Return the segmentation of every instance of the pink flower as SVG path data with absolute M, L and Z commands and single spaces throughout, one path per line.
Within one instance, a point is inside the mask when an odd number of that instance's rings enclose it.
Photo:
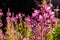
M 7 16 L 11 16 L 11 13 L 9 8 L 8 7 Z
M 23 40 L 29 40 L 29 38 L 23 38 Z
M 50 28 L 50 24 L 45 23 L 44 25 L 46 28 Z
M 40 13 L 40 10 L 34 10 L 34 13 Z
M 16 15 L 16 19 L 18 19 L 18 15 Z
M 54 9 L 54 11 L 58 12 L 60 10 L 58 9 Z
M 41 11 L 45 11 L 45 9 L 46 5 L 42 5 L 41 10 Z
M 51 9 L 51 7 L 47 5 L 43 5 L 41 8 L 41 12 L 43 10 L 47 12 Z
M 44 19 L 49 18 L 49 17 L 48 13 L 46 13 L 43 15 Z
M 49 14 L 50 18 L 52 15 L 53 17 L 55 13 L 54 12 L 50 12 Z
M 32 18 L 36 17 L 38 14 L 36 13 L 32 13 Z
M 43 16 L 41 15 L 39 15 L 39 17 L 38 21 L 43 21 Z
M 47 13 L 51 8 L 50 6 L 46 6 L 45 9 Z
M 15 17 L 11 17 L 11 21 L 14 22 L 15 22 Z
M 25 20 L 25 21 L 30 22 L 31 21 L 30 17 L 26 17 Z
M 39 16 L 40 10 L 35 10 L 33 14 L 32 12 L 32 18 L 36 17 L 38 14 Z
M 7 16 L 11 16 L 11 12 L 7 12 Z
M 54 24 L 56 24 L 56 20 L 52 20 L 52 24 L 56 25 Z
M 54 16 L 50 16 L 51 21 L 52 20 L 56 18 Z
M 54 17 L 49 18 L 51 19 L 51 23 L 55 25 L 56 23 L 56 18 Z
M 47 24 L 50 24 L 52 22 L 49 20 L 47 20 Z
M 22 19 L 22 14 L 20 13 L 19 12 L 18 17 L 21 21 Z
M 6 19 L 7 22 L 10 22 L 10 19 L 12 18 L 8 17 Z
M 0 16 L 3 16 L 3 13 L 0 12 Z

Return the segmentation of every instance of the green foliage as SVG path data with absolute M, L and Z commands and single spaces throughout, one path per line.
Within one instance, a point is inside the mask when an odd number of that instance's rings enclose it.
M 7 35 L 7 40 L 12 40 L 11 36 Z
M 51 28 L 52 29 L 51 27 L 50 30 L 46 36 L 45 35 L 45 40 L 53 40 L 53 36 Z
M 57 27 L 55 29 L 54 40 L 60 40 L 60 26 L 59 28 L 58 24 L 54 27 Z
M 33 35 L 31 32 L 29 38 L 32 39 Z

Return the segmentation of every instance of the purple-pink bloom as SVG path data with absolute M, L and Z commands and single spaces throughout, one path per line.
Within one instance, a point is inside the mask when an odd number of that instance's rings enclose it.
M 50 28 L 50 24 L 45 23 L 44 25 L 46 28 Z
M 49 12 L 49 17 L 51 18 L 55 16 L 55 13 L 53 12 Z
M 52 20 L 56 18 L 54 16 L 50 16 L 50 20 Z
M 10 22 L 10 19 L 12 18 L 8 17 L 6 19 L 7 22 Z
M 47 13 L 50 9 L 51 11 L 51 7 L 47 5 L 45 6 L 45 10 Z
M 31 21 L 30 17 L 26 17 L 25 20 L 25 21 L 30 22 Z
M 11 16 L 11 13 L 9 8 L 8 7 L 7 16 Z
M 32 13 L 32 18 L 33 18 L 37 16 L 37 13 Z
M 56 24 L 56 20 L 52 20 L 52 24 Z
M 46 5 L 42 5 L 41 10 L 41 11 L 45 11 L 45 9 Z
M 9 16 L 11 16 L 11 12 L 7 12 L 7 16 L 11 17 Z
M 45 10 L 43 11 L 49 12 L 50 9 L 51 11 L 51 7 L 47 5 L 42 5 L 41 10 L 41 11 Z
M 34 10 L 34 13 L 40 13 L 40 10 Z
M 43 17 L 44 19 L 49 18 L 49 17 L 48 13 L 44 13 Z
M 15 17 L 11 17 L 11 21 L 14 22 L 15 22 Z
M 54 9 L 54 11 L 58 12 L 60 10 L 58 9 Z
M 52 22 L 49 20 L 47 20 L 47 24 L 50 24 Z
M 39 15 L 39 17 L 38 21 L 43 21 L 43 16 L 41 15 Z
M 29 38 L 23 38 L 23 40 L 29 40 Z
M 20 13 L 19 12 L 18 17 L 21 21 L 22 19 L 22 14 Z
M 18 15 L 16 15 L 16 19 L 18 19 Z
M 32 18 L 33 18 L 39 15 L 40 11 L 41 10 L 35 10 L 33 14 L 32 12 Z
M 3 13 L 0 12 L 0 16 L 3 16 Z

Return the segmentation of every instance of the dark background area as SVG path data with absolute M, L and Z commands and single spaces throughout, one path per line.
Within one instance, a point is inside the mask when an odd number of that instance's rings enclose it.
M 32 0 L 0 0 L 0 8 L 2 8 L 4 13 L 7 14 L 4 12 L 7 12 L 7 8 L 10 8 L 11 12 L 15 12 L 16 15 L 18 12 L 22 12 L 26 14 L 31 14 L 32 8 L 35 8 L 35 2 Z

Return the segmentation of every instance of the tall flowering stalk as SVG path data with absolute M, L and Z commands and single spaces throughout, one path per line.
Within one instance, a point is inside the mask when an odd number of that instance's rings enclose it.
M 22 34 L 18 34 L 20 33 L 16 31 L 14 27 L 15 20 L 14 15 L 14 13 L 12 13 L 12 17 L 10 19 L 10 14 L 9 17 L 8 15 L 6 19 L 7 21 L 7 27 L 6 36 L 7 40 L 20 40 L 20 35 Z M 8 11 L 8 13 L 9 13 L 9 12 Z M 19 35 L 19 36 L 18 37 L 18 35 Z

